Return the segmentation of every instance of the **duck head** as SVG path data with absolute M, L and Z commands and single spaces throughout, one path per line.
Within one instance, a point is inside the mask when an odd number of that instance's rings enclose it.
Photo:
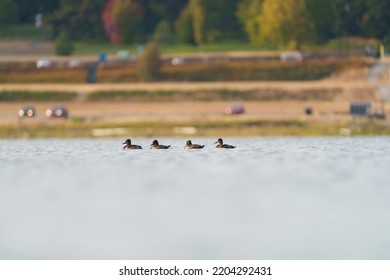
M 153 140 L 152 144 L 150 145 L 153 146 L 158 146 L 159 144 L 160 143 L 156 140 Z

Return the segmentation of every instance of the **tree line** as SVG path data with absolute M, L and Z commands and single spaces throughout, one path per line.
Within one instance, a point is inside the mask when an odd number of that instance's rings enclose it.
M 108 40 L 117 44 L 143 43 L 153 39 L 162 43 L 182 42 L 201 46 L 208 43 L 230 40 L 246 40 L 255 45 L 262 46 L 298 49 L 304 44 L 325 42 L 330 39 L 347 36 L 355 36 L 378 39 L 382 41 L 390 40 L 390 1 L 376 0 L 219 0 L 55 0 L 0 0 L 0 25 L 24 23 L 33 23 L 36 13 L 42 13 L 45 23 L 51 27 L 53 38 L 57 38 L 62 31 L 67 31 L 73 40 Z

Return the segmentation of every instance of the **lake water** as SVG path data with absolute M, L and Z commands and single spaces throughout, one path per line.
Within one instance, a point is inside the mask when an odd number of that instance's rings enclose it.
M 370 138 L 227 138 L 224 142 L 239 146 L 234 150 L 218 150 L 213 147 L 214 138 L 195 138 L 192 142 L 207 145 L 202 151 L 182 150 L 186 139 L 160 138 L 160 143 L 173 145 L 171 150 L 122 150 L 123 139 L 95 139 L 73 140 L 54 139 L 34 140 L 0 140 L 0 259 L 390 259 L 390 137 L 374 137 Z M 147 148 L 153 139 L 139 138 L 132 141 Z

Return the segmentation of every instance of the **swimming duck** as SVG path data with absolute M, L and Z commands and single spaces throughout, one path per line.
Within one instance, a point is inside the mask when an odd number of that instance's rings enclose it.
M 167 149 L 171 146 L 170 145 L 166 146 L 167 145 L 160 145 L 158 141 L 156 140 L 154 140 L 151 145 L 150 149 Z
M 203 149 L 204 147 L 204 145 L 194 144 L 193 145 L 191 140 L 187 140 L 186 145 L 184 148 L 187 149 Z
M 126 145 L 122 148 L 125 149 L 142 149 L 142 147 L 138 145 L 133 145 L 132 146 L 131 141 L 132 140 L 128 139 L 122 144 Z
M 213 144 L 217 144 L 216 148 L 221 148 L 232 149 L 236 147 L 236 146 L 229 145 L 227 144 L 223 144 L 223 142 L 222 138 L 218 138 L 216 142 Z

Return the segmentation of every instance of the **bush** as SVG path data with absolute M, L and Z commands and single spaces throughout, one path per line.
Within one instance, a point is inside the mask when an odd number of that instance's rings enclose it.
M 16 23 L 18 19 L 18 9 L 14 1 L 10 0 L 1 0 L 0 3 L 0 24 L 3 25 L 8 25 Z
M 55 51 L 57 55 L 64 56 L 71 55 L 73 52 L 74 51 L 74 47 L 69 35 L 66 31 L 62 31 L 57 40 L 56 43 Z
M 152 42 L 147 44 L 145 48 L 138 66 L 138 71 L 139 77 L 141 81 L 155 81 L 160 79 L 161 75 L 161 61 L 158 46 L 156 43 Z
M 173 44 L 175 42 L 175 38 L 172 32 L 169 22 L 165 20 L 163 20 L 158 24 L 156 28 L 153 36 L 155 41 L 160 44 L 165 45 Z
M 190 62 L 179 65 L 172 65 L 168 63 L 161 65 L 160 59 L 155 57 L 153 61 L 157 62 L 157 66 L 150 62 L 146 63 L 145 59 L 138 65 L 134 64 L 126 66 L 120 65 L 105 66 L 97 70 L 97 80 L 102 83 L 138 82 L 142 79 L 144 81 L 157 80 L 177 82 L 190 81 L 299 81 L 317 80 L 325 78 L 331 74 L 341 72 L 350 69 L 360 69 L 369 67 L 370 63 L 363 60 L 355 60 L 310 61 L 301 63 L 273 61 L 256 63 L 243 61 L 241 62 L 210 63 L 198 62 Z M 76 68 L 63 68 L 57 67 L 37 70 L 33 63 L 5 63 L 0 65 L 0 83 L 85 83 L 86 77 L 86 71 L 84 67 Z M 148 70 L 148 76 L 144 76 Z
M 0 102 L 8 102 L 23 101 L 21 102 L 30 101 L 74 101 L 78 95 L 73 92 L 67 92 L 45 91 L 25 91 L 21 90 L 21 91 L 15 90 L 17 91 L 0 91 Z

